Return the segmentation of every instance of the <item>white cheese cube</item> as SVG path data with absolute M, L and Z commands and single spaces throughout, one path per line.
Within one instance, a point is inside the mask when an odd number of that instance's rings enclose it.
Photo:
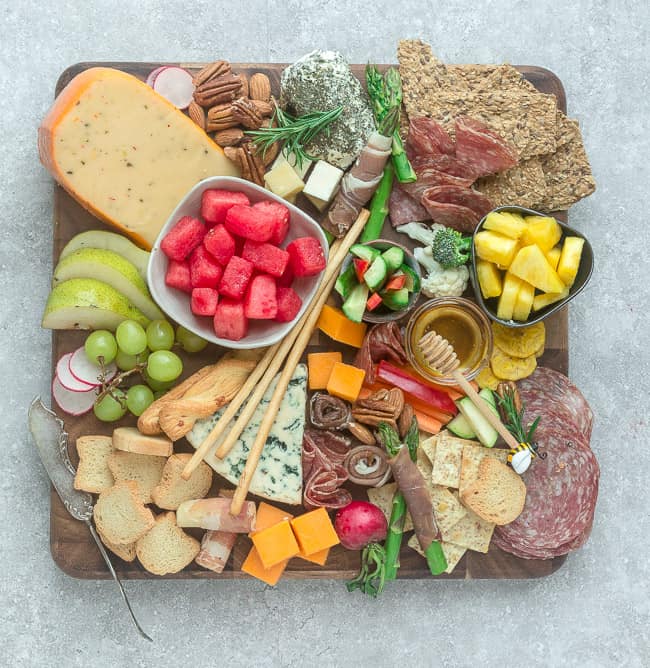
M 305 185 L 303 192 L 320 211 L 324 210 L 334 197 L 337 191 L 344 173 L 342 170 L 324 161 L 319 160 L 314 167 Z
M 286 160 L 274 167 L 265 174 L 265 182 L 266 188 L 279 196 L 289 200 L 297 195 L 304 188 L 305 184 L 291 167 Z
M 286 158 L 283 152 L 281 151 L 272 166 L 274 168 L 286 161 L 292 167 L 299 177 L 303 180 L 313 163 L 313 161 L 306 159 L 303 160 L 301 166 L 297 166 L 297 159 L 294 153 L 292 151 Z

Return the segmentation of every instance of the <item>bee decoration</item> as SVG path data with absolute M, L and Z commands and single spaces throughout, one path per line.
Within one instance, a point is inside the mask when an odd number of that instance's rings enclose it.
M 534 459 L 538 456 L 543 459 L 547 455 L 544 453 L 537 454 L 538 447 L 536 443 L 520 442 L 517 448 L 514 448 L 509 451 L 507 459 L 508 462 L 516 473 L 521 474 L 527 470 Z

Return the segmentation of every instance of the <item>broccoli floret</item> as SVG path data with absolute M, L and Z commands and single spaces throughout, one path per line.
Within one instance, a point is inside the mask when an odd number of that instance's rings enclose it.
M 472 237 L 465 237 L 455 230 L 451 228 L 445 228 L 437 231 L 433 239 L 432 246 L 432 254 L 434 259 L 445 268 L 453 268 L 464 264 L 469 260 L 472 241 Z

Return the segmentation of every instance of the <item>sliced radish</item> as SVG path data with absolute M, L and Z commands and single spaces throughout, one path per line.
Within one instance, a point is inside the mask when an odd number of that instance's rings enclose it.
M 97 396 L 95 388 L 85 392 L 77 392 L 66 389 L 61 383 L 57 375 L 55 376 L 52 386 L 52 393 L 56 402 L 63 411 L 71 415 L 76 416 L 86 413 L 92 409 Z
M 91 362 L 86 355 L 84 347 L 82 346 L 72 353 L 68 363 L 69 369 L 72 375 L 79 381 L 86 384 L 96 386 L 99 382 L 100 367 Z M 106 382 L 110 381 L 117 373 L 117 368 L 114 362 L 104 368 L 106 373 L 105 380 Z
M 100 384 L 98 381 L 93 384 L 86 383 L 79 380 L 74 376 L 72 374 L 69 368 L 69 362 L 72 356 L 72 353 L 68 353 L 60 358 L 56 367 L 56 374 L 63 387 L 74 392 L 87 392 Z
M 153 86 L 154 90 L 180 109 L 184 109 L 188 107 L 193 98 L 194 88 L 192 77 L 187 71 L 179 67 L 167 67 L 158 73 L 155 78 Z
M 156 78 L 161 72 L 170 66 L 160 66 L 150 72 L 146 80 L 146 84 L 153 88 Z

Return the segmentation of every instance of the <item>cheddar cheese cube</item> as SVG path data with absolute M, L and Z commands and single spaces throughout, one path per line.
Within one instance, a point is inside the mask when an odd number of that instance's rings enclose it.
M 322 308 L 317 327 L 332 339 L 360 349 L 364 339 L 367 327 L 365 323 L 354 323 L 347 318 L 342 311 L 326 304 Z
M 252 547 L 241 567 L 242 571 L 272 586 L 278 582 L 287 566 L 288 560 L 285 560 L 269 568 L 265 568 L 255 547 Z
M 325 352 L 323 353 L 312 353 L 308 354 L 308 382 L 310 390 L 326 389 L 330 375 L 335 364 L 342 362 L 342 356 L 340 352 Z
M 326 509 L 322 507 L 306 513 L 291 520 L 291 526 L 300 546 L 300 550 L 304 555 L 309 556 L 327 549 L 338 544 L 340 542 Z
M 251 538 L 262 563 L 265 568 L 270 568 L 298 554 L 300 550 L 289 521 L 284 520 L 274 525 L 254 533 Z
M 365 371 L 354 366 L 342 363 L 336 363 L 333 368 L 328 381 L 326 389 L 332 395 L 353 403 L 357 398 L 360 392 L 365 376 Z
M 298 558 L 304 559 L 306 561 L 322 566 L 326 564 L 330 549 L 328 548 L 309 555 L 304 554 L 302 551 L 299 553 Z

